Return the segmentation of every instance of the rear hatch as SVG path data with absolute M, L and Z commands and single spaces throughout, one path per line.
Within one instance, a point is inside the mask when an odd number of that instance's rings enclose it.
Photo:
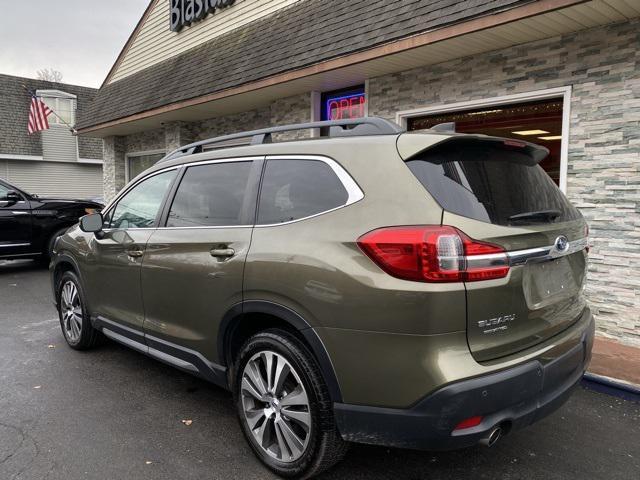
M 567 328 L 579 319 L 585 308 L 585 301 L 582 292 L 586 274 L 587 250 L 587 228 L 584 219 L 538 164 L 547 154 L 547 150 L 529 143 L 481 136 L 453 136 L 408 158 L 406 164 L 426 189 L 444 209 L 442 224 L 456 227 L 473 239 L 500 246 L 506 251 L 506 261 L 510 267 L 507 277 L 465 283 L 467 303 L 467 334 L 470 350 L 477 361 L 488 361 L 518 352 L 543 341 Z M 474 257 L 474 261 L 484 262 L 501 261 L 502 256 Z

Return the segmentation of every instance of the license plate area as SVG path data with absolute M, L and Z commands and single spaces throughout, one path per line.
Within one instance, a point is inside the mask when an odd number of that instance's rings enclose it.
M 576 278 L 568 256 L 547 261 L 534 263 L 528 263 L 524 266 L 523 279 L 523 289 L 528 308 L 531 310 L 537 310 L 543 308 L 559 301 L 575 295 L 580 291 L 581 279 Z

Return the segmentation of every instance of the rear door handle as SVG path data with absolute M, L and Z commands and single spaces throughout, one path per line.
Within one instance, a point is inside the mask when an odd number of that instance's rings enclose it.
M 211 256 L 219 258 L 227 258 L 231 257 L 235 255 L 235 250 L 232 248 L 225 248 L 219 249 L 215 248 L 210 250 L 210 252 Z

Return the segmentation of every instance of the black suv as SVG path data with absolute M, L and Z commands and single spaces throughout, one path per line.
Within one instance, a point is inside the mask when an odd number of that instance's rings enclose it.
M 81 216 L 102 210 L 103 205 L 91 201 L 63 199 L 41 198 L 36 195 L 29 194 L 0 179 L 0 259 L 23 258 L 32 258 L 45 260 L 50 257 L 56 238 L 65 232 L 68 228 L 76 223 Z

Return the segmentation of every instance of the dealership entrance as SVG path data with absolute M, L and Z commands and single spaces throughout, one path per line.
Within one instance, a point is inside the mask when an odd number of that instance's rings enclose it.
M 556 184 L 560 185 L 561 169 L 561 150 L 563 123 L 563 99 L 559 98 L 502 105 L 492 105 L 487 107 L 452 111 L 408 118 L 407 123 L 408 130 L 418 130 L 427 129 L 441 123 L 455 122 L 457 132 L 464 133 L 475 133 L 501 137 L 525 140 L 547 147 L 551 153 L 541 164 L 542 168 L 549 174 Z

